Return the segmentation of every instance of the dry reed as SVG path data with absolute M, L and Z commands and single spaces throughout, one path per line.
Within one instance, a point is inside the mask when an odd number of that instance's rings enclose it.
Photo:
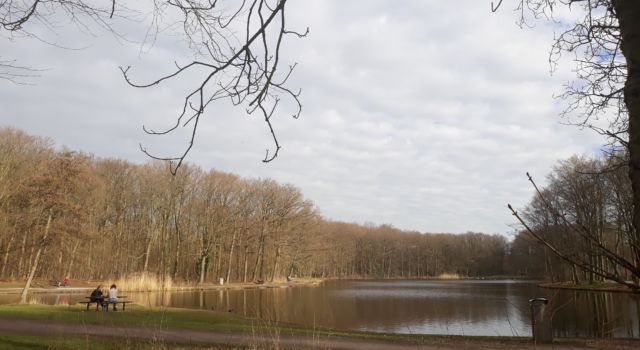
M 448 280 L 456 280 L 461 279 L 460 275 L 459 275 L 456 273 L 442 273 L 436 277 L 437 279 Z
M 122 276 L 115 281 L 107 285 L 116 284 L 119 291 L 150 291 L 169 290 L 175 285 L 169 276 L 163 276 L 150 273 L 135 273 Z

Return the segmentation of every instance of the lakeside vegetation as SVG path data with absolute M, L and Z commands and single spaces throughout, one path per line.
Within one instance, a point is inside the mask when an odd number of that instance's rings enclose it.
M 544 276 L 553 283 L 570 281 L 574 288 L 592 289 L 593 284 L 614 283 L 622 287 L 616 289 L 640 292 L 640 234 L 633 228 L 633 201 L 627 161 L 628 156 L 624 151 L 611 154 L 597 157 L 583 157 L 575 156 L 559 162 L 547 177 L 547 182 L 544 187 L 538 187 L 533 179 L 529 178 L 536 191 L 531 201 L 518 217 L 525 228 L 513 241 L 511 251 L 515 260 L 515 266 L 526 267 L 525 274 Z
M 170 174 L 166 163 L 152 162 L 140 165 L 116 159 L 99 159 L 87 154 L 54 149 L 50 140 L 34 137 L 15 129 L 3 128 L 0 132 L 0 253 L 0 278 L 22 280 L 34 277 L 60 279 L 64 276 L 85 280 L 133 279 L 151 274 L 160 277 L 162 283 L 193 284 L 217 283 L 220 277 L 229 282 L 282 281 L 286 276 L 331 278 L 335 277 L 410 278 L 432 277 L 447 273 L 465 276 L 502 275 L 507 241 L 503 236 L 473 233 L 459 235 L 406 232 L 387 225 L 364 225 L 332 221 L 321 216 L 319 209 L 294 186 L 278 183 L 269 179 L 249 179 L 213 170 L 207 171 L 186 163 L 175 177 Z
M 552 282 L 571 281 L 575 284 L 602 282 L 604 277 L 567 263 L 523 230 L 511 243 L 502 236 L 479 233 L 445 234 L 402 231 L 390 225 L 368 225 L 333 221 L 322 216 L 319 209 L 294 186 L 267 179 L 249 179 L 214 170 L 207 171 L 187 163 L 176 176 L 171 176 L 166 163 L 135 164 L 117 159 L 100 159 L 87 154 L 55 149 L 51 140 L 31 136 L 13 128 L 1 128 L 0 136 L 0 280 L 21 281 L 37 278 L 41 281 L 58 280 L 67 275 L 74 280 L 110 281 L 128 290 L 154 290 L 171 287 L 218 284 L 221 277 L 225 283 L 283 282 L 288 275 L 299 278 L 435 278 L 446 276 L 457 278 L 477 278 L 501 276 L 547 279 Z M 574 157 L 555 168 L 543 193 L 566 212 L 572 221 L 589 224 L 589 231 L 598 242 L 630 260 L 637 259 L 632 241 L 629 185 L 623 165 L 601 175 L 597 170 L 611 166 L 606 160 Z M 573 232 L 567 225 L 554 224 L 554 212 L 536 196 L 523 213 L 536 232 L 573 256 L 589 261 L 600 270 L 618 272 L 623 279 L 632 279 L 630 275 L 605 256 L 599 254 L 594 244 Z
M 603 292 L 626 293 L 631 293 L 635 292 L 635 291 L 625 286 L 616 283 L 608 282 L 598 282 L 589 284 L 587 283 L 581 283 L 577 284 L 572 282 L 556 282 L 552 283 L 542 283 L 538 285 L 542 288 L 553 289 L 562 289 L 571 290 L 586 291 Z

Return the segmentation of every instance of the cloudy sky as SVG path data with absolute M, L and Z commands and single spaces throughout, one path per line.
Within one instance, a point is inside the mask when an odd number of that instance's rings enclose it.
M 288 24 L 293 28 L 311 28 L 307 39 L 288 38 L 283 49 L 283 60 L 299 65 L 288 86 L 302 89 L 303 114 L 296 121 L 287 114 L 276 116 L 273 121 L 282 149 L 277 160 L 267 164 L 260 162 L 271 143 L 267 127 L 258 115 L 250 116 L 221 102 L 210 107 L 203 118 L 194 147 L 187 160 L 206 169 L 216 169 L 254 178 L 267 177 L 298 186 L 327 218 L 352 222 L 388 223 L 402 229 L 429 232 L 478 232 L 510 234 L 514 222 L 506 207 L 507 202 L 522 208 L 533 194 L 524 175 L 527 170 L 541 181 L 557 161 L 573 154 L 594 154 L 604 141 L 593 133 L 562 125 L 559 116 L 565 102 L 553 98 L 572 77 L 570 61 L 551 76 L 547 55 L 559 23 L 535 22 L 533 28 L 519 29 L 515 24 L 517 17 L 507 3 L 498 13 L 491 13 L 489 0 L 444 1 L 440 0 L 389 1 L 297 0 L 288 5 Z M 49 44 L 29 37 L 0 37 L 0 58 L 43 69 L 24 86 L 0 80 L 0 125 L 18 127 L 34 135 L 50 137 L 58 144 L 104 157 L 117 157 L 140 163 L 149 160 L 138 148 L 140 142 L 157 155 L 179 155 L 188 141 L 184 132 L 162 138 L 149 138 L 141 126 L 159 129 L 173 124 L 185 91 L 197 81 L 195 74 L 152 89 L 132 89 L 123 80 L 117 67 L 131 65 L 134 77 L 145 81 L 172 70 L 174 61 L 188 62 L 190 54 L 178 37 L 162 34 L 151 49 L 135 42 L 144 36 L 138 25 L 115 22 L 130 41 L 117 39 L 97 29 L 91 34 L 62 20 L 54 24 L 55 34 L 42 32 Z M 27 29 L 37 33 L 43 28 L 34 22 Z

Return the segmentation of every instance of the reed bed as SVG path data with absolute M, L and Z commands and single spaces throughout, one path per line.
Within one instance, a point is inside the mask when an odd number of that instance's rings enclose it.
M 458 280 L 463 278 L 458 274 L 454 273 L 453 273 L 442 273 L 436 277 L 436 279 L 447 280 Z
M 165 276 L 149 273 L 137 273 L 125 275 L 112 282 L 107 285 L 116 284 L 119 290 L 124 291 L 151 291 L 168 290 L 175 287 L 173 280 L 169 276 Z

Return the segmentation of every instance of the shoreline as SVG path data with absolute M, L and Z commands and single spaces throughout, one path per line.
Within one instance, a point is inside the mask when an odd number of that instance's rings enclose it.
M 639 294 L 640 291 L 635 291 L 625 286 L 617 284 L 610 283 L 590 284 L 581 285 L 568 282 L 556 282 L 552 283 L 542 283 L 538 284 L 538 287 L 546 289 L 556 289 L 569 290 L 591 292 L 609 292 L 614 293 L 635 294 Z
M 123 292 L 157 292 L 164 291 L 173 292 L 188 291 L 233 290 L 258 289 L 281 288 L 289 288 L 305 286 L 317 286 L 328 281 L 377 281 L 419 280 L 436 281 L 499 281 L 504 280 L 525 281 L 529 281 L 544 289 L 556 289 L 593 292 L 604 292 L 634 294 L 640 293 L 624 286 L 612 283 L 606 283 L 582 285 L 569 282 L 553 282 L 537 283 L 540 280 L 515 279 L 510 276 L 501 277 L 495 275 L 494 278 L 465 278 L 461 277 L 456 279 L 448 278 L 382 278 L 376 277 L 320 278 L 296 280 L 292 282 L 266 282 L 263 284 L 235 282 L 222 285 L 212 283 L 200 285 L 189 285 L 175 286 L 165 289 L 129 290 L 123 290 Z M 105 282 L 91 281 L 79 281 L 80 286 L 59 287 L 53 286 L 44 287 L 40 286 L 30 287 L 29 293 L 39 294 L 58 293 L 72 294 L 79 293 L 86 293 L 94 290 L 93 284 L 105 284 Z M 0 281 L 0 295 L 13 294 L 18 294 L 22 292 L 23 287 L 14 287 L 15 281 L 6 287 Z
M 314 279 L 312 280 L 307 280 L 288 282 L 265 282 L 264 284 L 246 283 L 230 283 L 222 285 L 214 284 L 176 286 L 162 290 L 163 289 L 133 290 L 129 290 L 123 289 L 122 292 L 155 292 L 166 291 L 170 292 L 189 291 L 227 290 L 259 289 L 276 288 L 291 288 L 299 286 L 314 286 L 319 285 L 325 281 L 324 279 Z M 70 294 L 91 292 L 95 287 L 84 286 L 78 287 L 61 287 L 51 286 L 49 287 L 33 287 L 29 288 L 29 293 L 39 294 L 56 293 L 66 293 Z M 3 287 L 0 283 L 0 294 L 21 294 L 23 287 Z M 94 282 L 98 284 L 106 284 L 103 282 Z

